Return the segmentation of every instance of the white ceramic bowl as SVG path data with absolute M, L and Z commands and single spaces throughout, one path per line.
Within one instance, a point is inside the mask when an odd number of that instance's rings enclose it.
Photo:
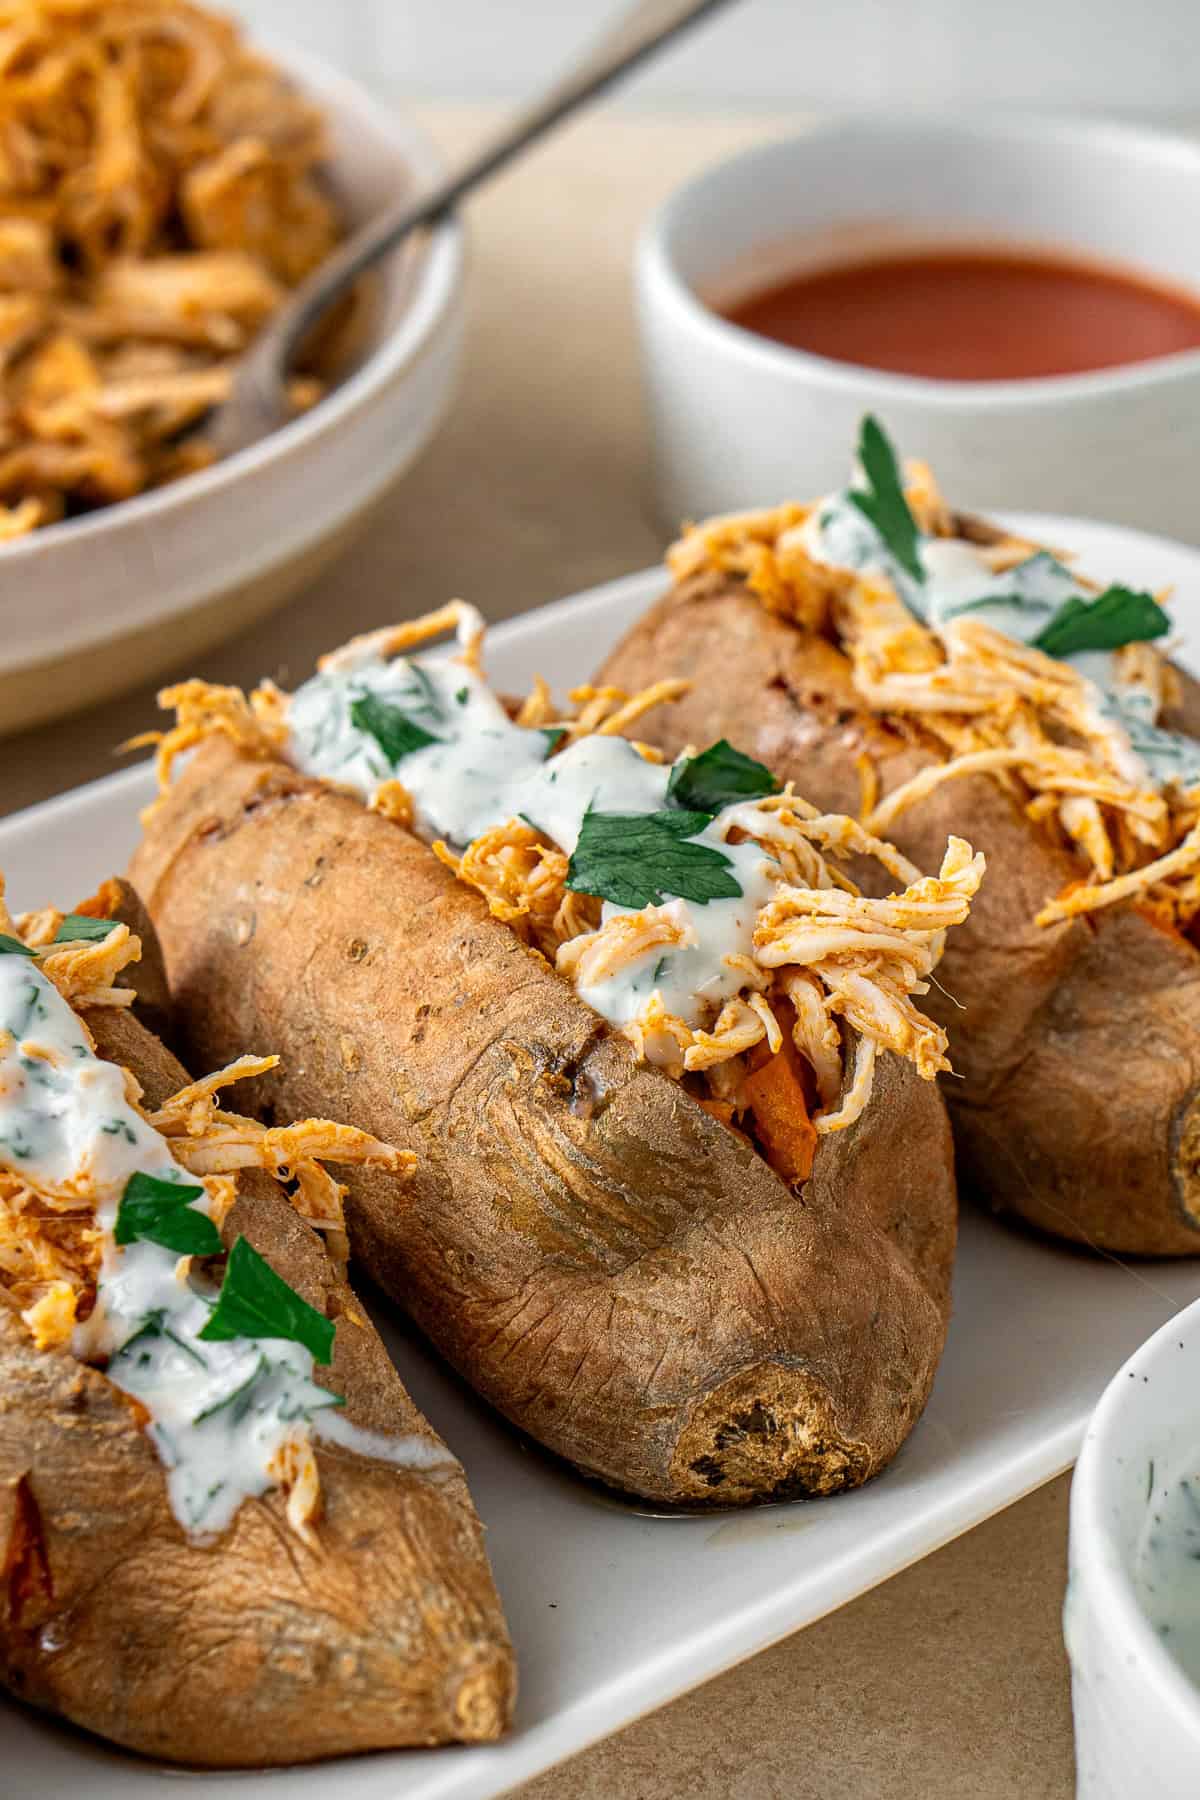
M 844 480 L 860 415 L 876 411 L 903 450 L 930 460 L 961 505 L 1060 511 L 1134 525 L 1200 544 L 1195 468 L 1200 451 L 1200 351 L 1094 374 L 1004 382 L 949 382 L 872 371 L 781 346 L 727 322 L 714 311 L 794 271 L 937 242 L 1017 242 L 1119 263 L 1200 290 L 1200 143 L 1122 125 L 1011 117 L 939 117 L 912 114 L 832 123 L 733 158 L 692 180 L 664 204 L 644 232 L 637 263 L 637 298 L 660 503 L 665 522 L 817 494 Z
M 452 221 L 437 228 L 422 251 L 397 252 L 382 268 L 372 352 L 318 407 L 253 447 L 167 487 L 32 534 L 0 550 L 0 733 L 100 700 L 187 660 L 276 607 L 310 579 L 360 530 L 371 505 L 416 457 L 445 411 L 453 390 L 461 342 L 463 247 L 461 228 Z M 269 44 L 267 53 L 326 111 L 331 137 L 330 178 L 352 222 L 366 219 L 400 194 L 431 184 L 443 168 L 438 153 L 419 127 L 378 105 L 357 85 L 296 51 Z
M 1180 1476 L 1200 1473 L 1200 1300 L 1163 1326 L 1114 1377 L 1090 1422 L 1073 1481 L 1070 1532 L 1070 1578 L 1063 1625 L 1072 1668 L 1078 1800 L 1193 1800 L 1200 1791 L 1200 1690 L 1179 1665 L 1144 1610 L 1134 1575 L 1142 1531 L 1164 1516 L 1163 1507 Z

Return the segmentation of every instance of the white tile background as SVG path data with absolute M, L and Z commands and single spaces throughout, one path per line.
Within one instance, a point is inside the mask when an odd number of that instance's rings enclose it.
M 843 106 L 856 104 L 953 102 L 1086 107 L 1147 115 L 1200 113 L 1200 0 L 742 0 L 636 83 L 631 99 L 654 104 Z M 597 21 L 613 14 L 622 0 L 225 0 L 261 30 L 299 41 L 390 92 L 447 98 L 505 96 L 530 89 L 582 43 Z

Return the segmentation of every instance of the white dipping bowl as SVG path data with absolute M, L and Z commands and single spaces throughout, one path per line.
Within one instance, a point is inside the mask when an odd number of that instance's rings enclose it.
M 1200 1473 L 1200 1304 L 1196 1302 L 1168 1323 L 1126 1363 L 1107 1388 L 1090 1422 L 1074 1477 L 1071 1499 L 1069 1588 L 1063 1621 L 1071 1665 L 1077 1765 L 1077 1800 L 1193 1800 L 1200 1791 L 1200 1688 L 1185 1674 L 1144 1610 L 1135 1577 L 1138 1547 L 1144 1529 L 1181 1475 Z
M 879 372 L 786 347 L 727 322 L 716 311 L 799 271 L 944 244 L 1020 245 L 1112 263 L 1200 292 L 1200 143 L 1123 125 L 1024 118 L 897 115 L 832 123 L 738 156 L 693 179 L 665 203 L 645 229 L 637 260 L 637 299 L 659 502 L 665 522 L 817 495 L 844 481 L 861 414 L 876 412 L 903 451 L 929 459 L 962 506 L 1032 509 L 1103 518 L 1200 543 L 1195 471 L 1200 450 L 1200 350 L 1083 375 L 996 382 L 953 382 Z
M 462 331 L 463 239 L 454 221 L 439 226 L 420 250 L 401 248 L 381 266 L 369 352 L 316 408 L 244 451 L 169 486 L 41 530 L 0 549 L 0 734 L 98 701 L 190 659 L 278 606 L 320 571 L 363 527 L 370 507 L 412 462 L 447 409 L 457 371 Z M 435 181 L 444 166 L 432 143 L 416 125 L 376 103 L 361 87 L 305 55 L 270 43 L 265 51 L 326 114 L 330 138 L 329 179 L 352 226 Z

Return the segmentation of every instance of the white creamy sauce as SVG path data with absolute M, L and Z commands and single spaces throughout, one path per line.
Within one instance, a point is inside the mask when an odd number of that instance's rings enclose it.
M 94 1055 L 71 1008 L 32 958 L 0 952 L 0 1165 L 52 1192 L 87 1194 L 105 1241 L 95 1311 L 75 1332 L 74 1352 L 86 1361 L 108 1357 L 107 1374 L 113 1383 L 142 1403 L 151 1417 L 147 1430 L 165 1467 L 172 1509 L 185 1529 L 198 1535 L 220 1532 L 231 1522 L 241 1501 L 275 1485 L 268 1466 L 285 1441 L 304 1434 L 307 1421 L 317 1410 L 339 1404 L 336 1397 L 313 1382 L 313 1355 L 300 1344 L 274 1340 L 200 1341 L 217 1296 L 183 1278 L 177 1254 L 144 1240 L 119 1247 L 112 1234 L 127 1180 L 138 1172 L 169 1182 L 198 1185 L 172 1158 L 167 1142 L 126 1102 L 121 1070 Z M 204 1193 L 191 1203 L 198 1212 L 209 1212 Z
M 963 613 L 1022 643 L 1032 642 L 1069 598 L 1091 599 L 1095 596 L 1048 552 L 1038 552 L 1004 573 L 992 571 L 977 546 L 965 540 L 919 536 L 918 554 L 926 579 L 919 583 L 898 562 L 875 527 L 844 490 L 821 501 L 800 531 L 807 553 L 826 566 L 859 570 L 885 577 L 915 616 L 935 632 Z M 1112 652 L 1084 651 L 1062 658 L 1082 675 L 1090 687 L 1089 699 L 1096 716 L 1117 729 L 1125 744 L 1124 774 L 1136 784 L 1161 788 L 1171 783 L 1185 788 L 1200 781 L 1200 742 L 1156 725 L 1151 698 L 1145 692 L 1114 682 Z
M 457 1458 L 440 1441 L 415 1434 L 392 1436 L 354 1425 L 341 1411 L 326 1409 L 311 1422 L 314 1433 L 318 1439 L 402 1468 L 419 1470 L 458 1469 L 460 1465 Z
M 382 782 L 396 778 L 413 798 L 415 830 L 428 841 L 442 837 L 460 850 L 489 829 L 522 817 L 569 855 L 575 850 L 586 812 L 645 814 L 666 811 L 671 767 L 650 763 L 623 737 L 591 735 L 551 756 L 554 733 L 514 725 L 481 677 L 456 663 L 370 656 L 325 669 L 297 690 L 290 703 L 288 757 L 297 767 L 316 777 L 351 787 L 369 800 Z M 756 843 L 725 844 L 738 809 L 730 806 L 694 835 L 696 841 L 719 849 L 741 889 L 739 897 L 699 903 L 677 898 L 669 906 L 687 941 L 634 958 L 610 978 L 577 988 L 582 998 L 615 1026 L 634 1020 L 657 989 L 667 1009 L 697 1028 L 745 986 L 745 976 L 725 960 L 732 953 L 750 954 L 757 913 L 773 893 L 769 860 Z M 351 708 L 369 694 L 390 703 L 438 740 L 389 762 L 377 739 L 353 721 Z M 604 901 L 601 920 L 633 910 Z
M 1136 1554 L 1135 1580 L 1141 1606 L 1163 1642 L 1188 1675 L 1200 1685 L 1200 1456 L 1192 1460 L 1193 1472 L 1155 1485 L 1152 1469 L 1150 1475 L 1150 1500 Z

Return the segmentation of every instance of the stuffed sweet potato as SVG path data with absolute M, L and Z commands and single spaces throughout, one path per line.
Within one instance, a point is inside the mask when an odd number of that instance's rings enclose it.
M 271 1116 L 316 1099 L 418 1154 L 403 1190 L 385 1170 L 348 1170 L 347 1222 L 356 1256 L 476 1389 L 521 1428 L 590 1475 L 661 1504 L 737 1504 L 854 1486 L 886 1465 L 922 1411 L 944 1340 L 956 1213 L 949 1135 L 933 1082 L 946 1042 L 915 1005 L 949 928 L 964 917 L 983 868 L 960 841 L 930 879 L 844 819 L 824 817 L 724 746 L 673 771 L 618 734 L 672 683 L 637 698 L 581 691 L 578 712 L 558 719 L 541 685 L 513 719 L 480 675 L 478 615 L 457 607 L 339 651 L 296 696 L 185 686 L 164 697 L 180 714 L 160 751 L 165 786 L 132 869 L 162 938 L 183 1040 L 197 1066 L 215 1066 L 246 1033 L 279 1045 L 284 1059 L 262 1086 Z M 853 852 L 883 856 L 904 894 L 883 905 L 865 902 L 839 866 Z M 462 648 L 452 662 L 398 654 L 454 623 Z M 183 748 L 195 753 L 177 780 L 171 764 Z
M 312 1121 L 279 1134 L 216 1107 L 216 1082 L 195 1084 L 128 1008 L 127 970 L 138 944 L 124 925 L 45 913 L 13 925 L 0 909 L 0 1679 L 15 1694 L 124 1746 L 170 1760 L 220 1766 L 288 1763 L 367 1748 L 496 1738 L 509 1720 L 514 1682 L 510 1648 L 461 1469 L 411 1402 L 337 1264 L 339 1190 L 312 1153 L 367 1158 L 400 1176 L 402 1159 L 366 1135 Z M 273 1177 L 277 1169 L 297 1178 L 294 1204 Z M 300 1212 L 315 1216 L 333 1243 L 332 1254 Z M 162 989 L 148 980 L 144 1000 L 161 1007 Z M 127 910 L 111 886 L 100 905 Z
M 1200 1253 L 1200 758 L 1198 689 L 1154 647 L 1169 622 L 1155 596 L 1116 586 L 1100 591 L 1073 576 L 1058 557 L 945 507 L 926 469 L 913 464 L 904 490 L 885 439 L 869 421 L 856 485 L 823 501 L 712 521 L 688 531 L 668 557 L 676 583 L 607 660 L 598 679 L 632 684 L 666 664 L 693 682 L 679 706 L 647 722 L 646 737 L 668 753 L 718 732 L 796 781 L 819 804 L 858 813 L 919 863 L 952 830 L 968 830 L 992 870 L 967 926 L 952 935 L 928 1011 L 951 1028 L 956 1076 L 945 1084 L 964 1178 L 986 1198 L 1051 1233 L 1111 1251 L 1178 1255 Z

